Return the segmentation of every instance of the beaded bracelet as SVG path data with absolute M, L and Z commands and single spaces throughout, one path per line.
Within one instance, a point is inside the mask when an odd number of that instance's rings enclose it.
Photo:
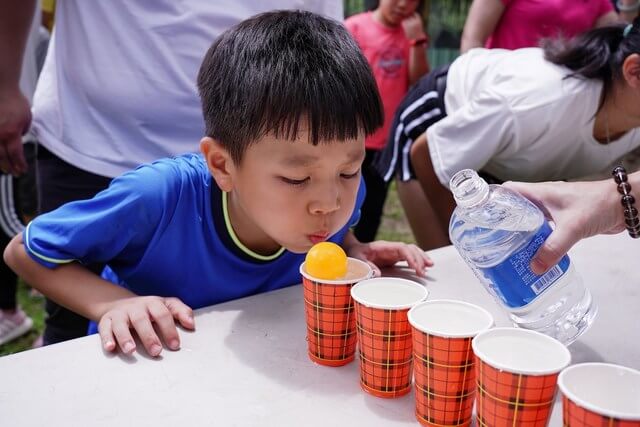
M 634 207 L 635 199 L 631 192 L 631 186 L 629 182 L 625 168 L 621 166 L 618 166 L 613 169 L 612 174 L 615 182 L 616 182 L 618 191 L 622 196 L 621 202 L 624 209 L 625 225 L 629 235 L 633 238 L 640 238 L 640 220 L 638 217 L 638 210 Z

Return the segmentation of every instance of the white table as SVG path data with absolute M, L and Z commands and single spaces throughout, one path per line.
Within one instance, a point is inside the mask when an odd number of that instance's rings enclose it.
M 305 329 L 301 287 L 297 286 L 202 309 L 197 314 L 197 333 L 182 333 L 182 349 L 177 352 L 164 351 L 161 358 L 153 359 L 137 354 L 131 357 L 102 354 L 97 335 L 0 358 L 0 426 L 125 426 L 129 425 L 304 426 L 329 426 L 333 425 L 374 426 L 419 425 L 413 415 L 413 393 L 398 399 L 386 400 L 367 395 L 359 388 L 358 361 L 341 368 L 324 367 L 313 364 L 306 356 Z M 570 254 L 600 308 L 599 315 L 591 329 L 571 347 L 574 362 L 607 361 L 640 369 L 640 243 L 623 234 L 616 236 L 600 236 L 581 242 Z M 481 304 L 494 314 L 498 325 L 508 325 L 506 317 L 476 280 L 451 246 L 430 253 L 436 264 L 426 282 L 431 298 L 456 298 Z M 560 406 L 556 405 L 550 426 L 561 426 Z M 408 274 L 395 269 L 392 274 Z

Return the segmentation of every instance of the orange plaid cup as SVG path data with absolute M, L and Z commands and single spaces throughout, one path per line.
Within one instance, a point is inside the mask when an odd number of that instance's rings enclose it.
M 481 427 L 543 427 L 547 426 L 554 402 L 557 388 L 556 384 L 558 375 L 570 362 L 570 353 L 562 343 L 553 338 L 535 331 L 513 328 L 494 328 L 479 334 L 471 341 L 476 360 L 477 393 L 476 397 L 477 425 Z
M 365 262 L 352 258 L 348 258 L 347 274 L 343 280 L 327 280 L 314 278 L 307 273 L 303 263 L 299 268 L 303 278 L 303 286 L 307 331 L 308 353 L 310 359 L 318 364 L 328 366 L 343 366 L 354 360 L 357 340 L 355 317 L 353 302 L 350 293 L 351 287 L 359 281 L 371 277 L 373 272 L 370 266 Z
M 564 427 L 640 427 L 640 371 L 617 365 L 602 363 L 584 363 L 571 366 L 563 370 L 558 378 L 558 384 L 562 394 L 563 422 Z
M 378 397 L 393 398 L 406 394 L 411 390 L 412 368 L 412 345 L 411 330 L 407 317 L 408 309 L 427 298 L 428 291 L 423 285 L 408 280 L 396 278 L 377 278 L 361 281 L 350 290 L 355 303 L 356 318 L 360 356 L 361 387 L 367 392 Z
M 471 345 L 472 338 L 481 332 L 493 327 L 493 318 L 489 312 L 478 306 L 461 301 L 449 300 L 431 300 L 416 305 L 408 312 L 408 319 L 412 327 L 415 378 L 416 418 L 422 425 L 431 427 L 446 426 L 470 426 L 472 419 L 472 412 L 476 390 L 474 357 Z

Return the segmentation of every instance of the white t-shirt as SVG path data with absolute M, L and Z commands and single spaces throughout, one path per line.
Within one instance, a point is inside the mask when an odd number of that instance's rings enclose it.
M 23 58 L 19 83 L 19 86 L 23 95 L 31 102 L 34 94 L 38 77 L 37 60 L 36 52 L 38 40 L 41 10 L 39 2 L 36 3 L 33 20 L 32 21 L 26 43 Z
M 593 127 L 602 89 L 602 82 L 594 79 L 565 78 L 571 71 L 544 60 L 542 49 L 529 48 L 512 51 L 497 49 L 474 49 L 454 61 L 449 70 L 445 98 L 447 117 L 430 127 L 427 131 L 429 149 L 436 174 L 441 182 L 447 186 L 452 175 L 465 168 L 481 169 L 503 180 L 541 181 L 577 178 L 604 170 L 614 161 L 640 144 L 640 132 L 635 128 L 610 145 L 600 144 L 593 138 Z
M 343 18 L 342 0 L 211 0 L 112 0 L 108 1 L 58 0 L 54 33 L 34 99 L 34 126 L 41 144 L 67 162 L 77 167 L 102 176 L 114 177 L 140 164 L 164 157 L 198 150 L 199 141 L 204 134 L 204 124 L 195 81 L 202 58 L 212 43 L 223 31 L 254 14 L 274 9 L 303 9 L 313 11 L 339 20 Z

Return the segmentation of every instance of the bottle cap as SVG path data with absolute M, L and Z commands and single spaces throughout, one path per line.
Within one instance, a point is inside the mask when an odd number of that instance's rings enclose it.
M 462 207 L 470 207 L 482 202 L 489 196 L 489 186 L 485 180 L 478 175 L 476 171 L 469 169 L 465 169 L 454 174 L 450 181 L 450 189 L 452 192 L 457 204 Z

